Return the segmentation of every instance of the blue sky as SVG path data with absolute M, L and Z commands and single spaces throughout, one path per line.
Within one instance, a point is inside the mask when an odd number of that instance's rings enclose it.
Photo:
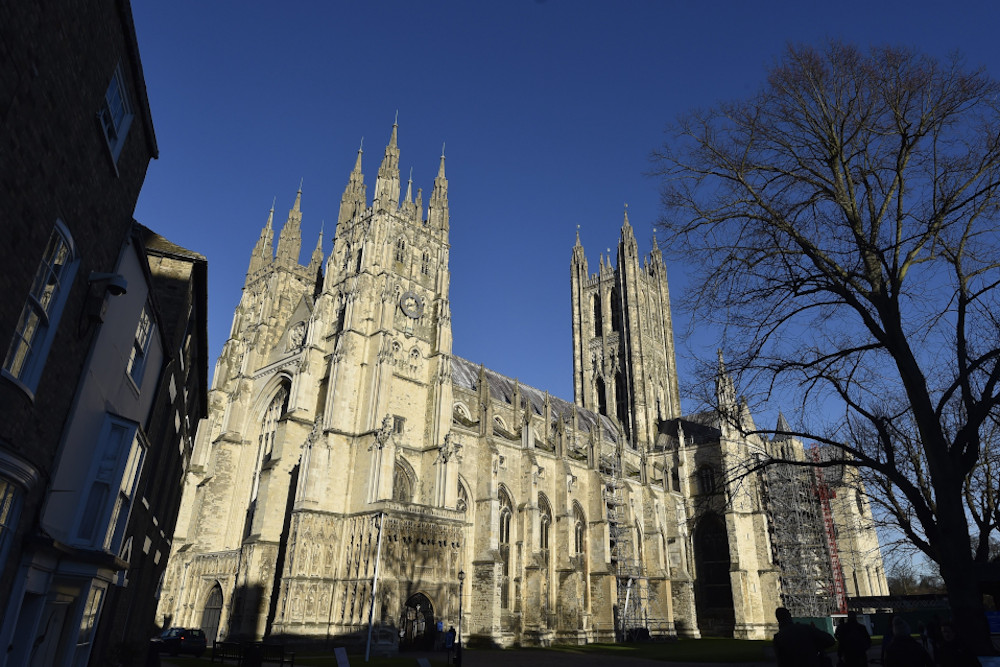
M 209 325 L 211 368 L 229 331 L 252 248 L 276 197 L 276 223 L 283 222 L 302 179 L 303 252 L 310 253 L 324 220 L 329 253 L 340 198 L 362 137 L 369 197 L 397 109 L 403 180 L 412 166 L 414 183 L 428 200 L 443 142 L 447 142 L 450 213 L 454 353 L 572 401 L 569 263 L 577 226 L 593 270 L 601 252 L 616 245 L 625 201 L 642 251 L 647 252 L 659 209 L 657 183 L 646 175 L 649 152 L 663 141 L 666 123 L 688 110 L 752 95 L 788 42 L 820 45 L 833 38 L 862 45 L 903 44 L 940 57 L 959 49 L 970 63 L 1000 77 L 996 29 L 1000 22 L 1000 2 L 893 1 L 594 2 L 575 0 L 468 2 L 210 2 L 134 0 L 133 10 L 160 155 L 151 165 L 135 214 L 138 220 L 173 241 L 205 255 L 209 261 Z M 712 331 L 685 337 L 686 315 L 674 311 L 682 387 L 691 390 L 691 359 L 715 355 Z M 688 266 L 672 261 L 667 267 L 675 300 L 685 289 Z M 700 407 L 690 398 L 681 405 L 686 413 Z

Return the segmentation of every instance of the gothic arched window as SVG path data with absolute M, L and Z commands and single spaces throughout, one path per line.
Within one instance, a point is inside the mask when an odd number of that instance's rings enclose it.
M 502 609 L 508 609 L 510 605 L 510 559 L 511 525 L 513 513 L 513 502 L 505 490 L 501 488 L 499 494 L 500 505 L 499 546 L 502 566 L 501 577 L 501 593 L 500 604 Z
M 405 262 L 406 243 L 405 239 L 401 237 L 396 241 L 395 252 L 395 261 L 401 263 Z
M 603 330 L 603 320 L 602 315 L 600 294 L 598 293 L 593 296 L 594 324 L 594 337 L 601 337 Z
M 700 493 L 705 494 L 712 494 L 716 492 L 716 474 L 714 468 L 709 465 L 703 465 L 698 470 L 698 481 Z
M 467 512 L 469 503 L 468 494 L 465 485 L 460 482 L 458 484 L 458 496 L 456 509 L 461 512 Z
M 269 460 L 272 454 L 275 437 L 279 420 L 287 410 L 288 392 L 283 385 L 275 394 L 263 417 L 261 431 L 258 439 L 261 462 Z
M 261 419 L 261 427 L 258 439 L 258 449 L 249 502 L 247 509 L 244 530 L 244 538 L 250 534 L 256 508 L 261 473 L 263 464 L 271 459 L 279 422 L 287 410 L 289 393 L 286 385 L 283 383 L 274 394 Z
M 424 275 L 429 275 L 430 256 L 427 252 L 423 252 L 421 260 L 421 273 Z
M 574 548 L 574 554 L 579 555 L 583 555 L 585 551 L 585 537 L 586 521 L 582 510 L 578 504 L 574 503 L 574 538 L 573 542 Z
M 550 545 L 549 543 L 550 529 L 552 521 L 552 513 L 549 504 L 544 495 L 539 494 L 539 510 L 540 514 L 539 525 L 539 546 L 546 562 L 548 561 Z
M 408 503 L 413 501 L 414 481 L 409 472 L 403 464 L 397 461 L 395 465 L 393 480 L 392 500 L 404 502 Z

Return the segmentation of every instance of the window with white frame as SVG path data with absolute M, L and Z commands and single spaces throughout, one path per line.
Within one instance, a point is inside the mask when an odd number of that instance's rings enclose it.
M 123 146 L 134 115 L 128 97 L 121 65 L 119 63 L 113 74 L 105 95 L 104 105 L 98 114 L 107 144 L 113 159 L 116 164 Z
M 12 338 L 3 366 L 3 374 L 15 381 L 31 393 L 35 391 L 79 262 L 74 244 L 69 231 L 61 221 L 56 222 L 37 270 Z
M 91 587 L 84 607 L 79 631 L 76 643 L 76 648 L 73 665 L 86 665 L 89 656 L 94 634 L 101 610 L 105 592 L 104 588 L 95 585 Z
M 113 416 L 108 415 L 91 465 L 89 489 L 78 523 L 77 539 L 84 545 L 103 549 L 118 554 L 121 545 L 144 458 L 145 449 L 136 424 Z
M 10 480 L 0 477 L 0 571 L 2 571 L 2 564 L 7 561 L 7 552 L 16 523 L 20 507 L 21 493 L 19 487 Z
M 150 342 L 152 329 L 152 320 L 150 314 L 150 307 L 147 301 L 141 312 L 134 338 L 130 357 L 127 367 L 127 372 L 137 386 L 140 387 L 146 364 L 146 359 Z

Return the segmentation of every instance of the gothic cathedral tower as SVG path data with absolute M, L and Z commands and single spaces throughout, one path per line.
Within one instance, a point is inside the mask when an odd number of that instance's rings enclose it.
M 395 123 L 378 172 L 372 204 L 368 204 L 359 151 L 342 198 L 332 250 L 324 265 L 322 234 L 307 266 L 300 264 L 301 187 L 274 249 L 273 209 L 254 249 L 232 330 L 217 364 L 208 418 L 201 424 L 181 507 L 162 607 L 177 610 L 172 622 L 205 627 L 211 636 L 250 637 L 287 633 L 317 636 L 352 632 L 368 621 L 375 544 L 381 532 L 389 533 L 389 551 L 410 543 L 411 532 L 434 537 L 450 554 L 422 570 L 423 577 L 383 564 L 378 618 L 398 624 L 398 609 L 419 590 L 438 592 L 436 600 L 453 601 L 463 520 L 458 510 L 457 458 L 450 464 L 448 432 L 452 421 L 452 340 L 449 304 L 448 184 L 442 155 L 427 209 L 410 182 L 402 199 Z M 426 519 L 415 519 L 411 508 L 420 506 Z
M 637 449 L 647 451 L 655 441 L 659 421 L 677 418 L 681 415 L 666 267 L 658 247 L 640 265 L 636 240 L 626 211 L 617 250 L 617 266 L 612 266 L 610 252 L 606 260 L 602 253 L 598 272 L 590 275 L 578 231 L 572 257 L 571 274 L 575 404 L 617 420 L 627 440 Z

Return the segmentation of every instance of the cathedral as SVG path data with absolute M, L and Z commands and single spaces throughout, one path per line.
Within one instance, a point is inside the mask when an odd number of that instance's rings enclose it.
M 307 264 L 301 264 L 301 189 L 275 241 L 273 207 L 253 251 L 229 337 L 222 349 L 186 479 L 157 621 L 175 626 L 202 627 L 211 640 L 281 637 L 289 641 L 364 641 L 370 622 L 402 647 L 432 640 L 433 628 L 455 626 L 467 640 L 505 646 L 604 641 L 640 636 L 769 638 L 775 606 L 815 603 L 827 614 L 843 609 L 846 597 L 887 593 L 868 502 L 846 476 L 795 485 L 775 474 L 728 475 L 727 471 L 755 457 L 777 455 L 803 460 L 812 453 L 792 437 L 743 436 L 753 419 L 738 397 L 720 356 L 716 389 L 718 410 L 682 416 L 666 267 L 658 248 L 642 258 L 626 213 L 614 258 L 607 256 L 592 273 L 578 235 L 570 258 L 574 398 L 569 402 L 452 354 L 448 186 L 443 155 L 427 204 L 409 182 L 402 197 L 395 124 L 369 201 L 359 151 L 342 197 L 330 255 L 321 234 Z

